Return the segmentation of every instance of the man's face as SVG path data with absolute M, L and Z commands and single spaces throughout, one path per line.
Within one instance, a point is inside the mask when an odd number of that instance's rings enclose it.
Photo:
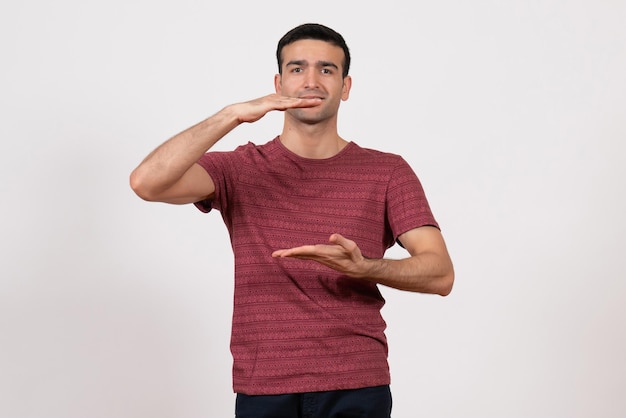
M 282 75 L 275 76 L 275 87 L 278 94 L 291 97 L 310 98 L 322 98 L 322 103 L 318 106 L 307 108 L 292 109 L 287 112 L 300 121 L 307 123 L 315 123 L 336 117 L 340 102 L 348 99 L 351 83 L 350 77 L 343 78 L 342 73 L 343 68 L 344 53 L 341 48 L 324 41 L 306 39 L 297 41 L 284 47 L 282 51 Z

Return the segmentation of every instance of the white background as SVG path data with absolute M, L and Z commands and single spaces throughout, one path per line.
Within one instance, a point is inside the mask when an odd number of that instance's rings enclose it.
M 618 0 L 387 1 L 374 5 L 363 2 L 190 1 L 82 0 L 4 2 L 0 10 L 0 250 L 0 416 L 10 418 L 232 417 L 229 340 L 232 293 L 232 259 L 228 237 L 218 213 L 204 215 L 192 208 L 142 202 L 128 187 L 128 174 L 150 150 L 171 136 L 229 104 L 272 93 L 277 39 L 297 24 L 313 21 L 327 24 L 345 35 L 353 56 L 353 91 L 340 113 L 340 134 L 364 146 L 402 154 L 419 174 L 449 247 L 458 275 L 453 293 L 447 298 L 385 290 L 395 417 L 550 417 L 623 417 L 626 410 L 626 264 L 625 247 L 626 3 Z M 278 112 L 253 125 L 240 126 L 217 146 L 228 150 L 249 140 L 262 144 L 280 132 L 282 117 Z M 405 255 L 396 248 L 388 256 Z

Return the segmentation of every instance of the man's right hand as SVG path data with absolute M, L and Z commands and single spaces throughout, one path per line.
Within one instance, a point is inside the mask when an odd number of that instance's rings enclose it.
M 302 108 L 318 106 L 322 101 L 320 98 L 297 98 L 284 96 L 276 94 L 272 94 L 249 101 L 228 106 L 236 113 L 239 123 L 250 123 L 258 121 L 269 112 L 274 110 L 283 111 L 293 108 Z

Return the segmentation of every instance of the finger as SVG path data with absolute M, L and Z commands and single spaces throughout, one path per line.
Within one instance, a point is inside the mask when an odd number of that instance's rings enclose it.
M 329 249 L 332 249 L 332 246 L 317 244 L 319 245 L 307 245 L 286 249 L 275 250 L 272 254 L 273 257 L 313 257 L 323 255 L 328 253 Z
M 275 250 L 272 254 L 273 257 L 282 257 L 297 256 L 309 253 L 312 251 L 310 247 L 312 246 L 302 246 L 300 247 L 296 247 L 287 249 L 283 249 Z
M 319 105 L 323 101 L 319 98 L 296 98 L 283 96 L 277 105 L 281 106 L 280 110 L 284 110 L 292 108 L 301 108 L 314 107 Z
M 321 98 L 300 98 L 302 99 L 299 99 L 301 107 L 314 107 L 319 105 L 323 102 Z
M 353 241 L 350 240 L 337 233 L 335 233 L 330 236 L 329 241 L 330 243 L 342 246 L 342 247 L 347 248 Z

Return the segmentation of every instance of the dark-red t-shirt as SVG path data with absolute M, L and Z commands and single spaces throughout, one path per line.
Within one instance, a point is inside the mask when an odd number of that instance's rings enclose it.
M 437 226 L 418 178 L 403 158 L 398 155 L 362 148 L 352 141 L 338 154 L 328 159 L 308 159 L 300 157 L 286 149 L 278 138 L 259 146 L 249 143 L 229 152 L 209 152 L 198 161 L 213 179 L 216 187 L 214 200 L 195 203 L 204 213 L 214 209 L 220 211 L 230 235 L 235 261 L 234 302 L 231 347 L 233 358 L 233 388 L 235 392 L 252 395 L 293 393 L 357 388 L 390 384 L 390 375 L 387 360 L 387 342 L 384 332 L 386 325 L 380 312 L 385 302 L 375 283 L 349 278 L 314 261 L 271 257 L 272 251 L 309 244 L 327 243 L 331 234 L 338 233 L 356 242 L 365 257 L 380 259 L 401 233 L 426 225 Z

